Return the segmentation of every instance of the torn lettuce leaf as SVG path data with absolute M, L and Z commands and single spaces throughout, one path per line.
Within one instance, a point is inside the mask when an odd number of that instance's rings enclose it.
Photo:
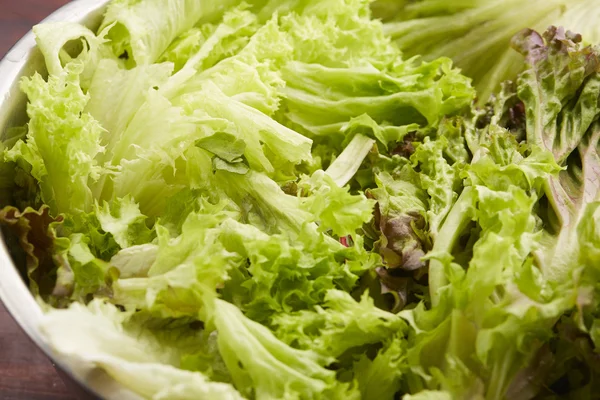
M 231 281 L 226 283 L 223 293 L 224 297 L 238 306 L 252 319 L 264 322 L 276 312 L 290 312 L 310 308 L 323 302 L 328 291 L 337 288 L 348 291 L 352 289 L 358 280 L 360 270 L 353 270 L 352 266 L 368 267 L 371 262 L 368 255 L 360 250 L 348 249 L 338 243 L 329 241 L 323 234 L 316 235 L 307 230 L 300 232 L 301 236 L 291 242 L 287 235 L 269 235 L 252 226 L 229 220 L 223 224 L 221 237 L 224 247 L 229 251 L 238 253 L 246 262 L 241 265 Z
M 401 335 L 405 328 L 405 322 L 395 315 L 376 308 L 368 294 L 364 294 L 359 302 L 355 301 L 350 295 L 345 292 L 337 290 L 329 290 L 326 295 L 323 307 L 318 307 L 313 311 L 302 311 L 297 313 L 279 314 L 274 317 L 273 323 L 276 327 L 275 334 L 283 341 L 301 349 L 310 350 L 323 355 L 338 358 L 348 350 L 366 345 L 390 341 L 396 335 Z
M 577 228 L 582 221 L 588 204 L 596 200 L 600 194 L 598 179 L 600 175 L 600 127 L 596 121 L 600 111 L 598 100 L 600 93 L 600 60 L 597 48 L 580 45 L 581 37 L 554 27 L 541 36 L 534 32 L 526 32 L 515 38 L 516 47 L 526 56 L 529 67 L 520 77 L 518 96 L 525 103 L 528 141 L 552 152 L 557 163 L 565 168 L 558 176 L 548 177 L 544 188 L 551 207 L 546 216 L 549 220 L 546 245 L 537 255 L 545 275 L 557 282 L 568 278 L 573 271 L 579 251 Z M 565 107 L 560 109 L 555 105 L 564 103 Z M 537 112 L 541 108 L 546 112 Z
M 417 124 L 421 126 L 433 125 L 437 126 L 442 116 L 456 113 L 469 106 L 474 94 L 468 80 L 452 68 L 450 60 L 441 59 L 434 62 L 418 64 L 416 60 L 409 60 L 399 64 L 388 65 L 382 70 L 378 70 L 372 65 L 367 65 L 347 68 L 335 68 L 314 64 L 290 63 L 282 73 L 287 84 L 283 92 L 285 99 L 285 116 L 293 125 L 301 128 L 309 134 L 315 136 L 342 134 L 344 125 L 352 119 L 365 113 L 378 124 L 398 126 Z M 417 80 L 413 79 L 415 75 L 423 77 Z
M 116 57 L 126 55 L 128 66 L 152 64 L 157 61 L 173 40 L 196 24 L 200 19 L 208 19 L 216 17 L 228 7 L 236 4 L 238 1 L 232 0 L 218 4 L 201 4 L 195 1 L 171 1 L 165 2 L 155 1 L 118 0 L 110 3 L 105 15 L 100 29 L 109 28 L 107 37 L 111 42 L 112 51 Z
M 329 175 L 329 173 L 319 170 L 304 182 L 299 182 L 299 189 L 307 192 L 308 196 L 302 199 L 302 207 L 314 216 L 319 225 L 319 230 L 323 232 L 331 231 L 336 237 L 354 236 L 358 230 L 372 219 L 375 202 L 366 198 L 363 194 L 351 195 L 348 188 L 340 188 Z
M 370 398 L 393 399 L 396 394 L 401 391 L 404 375 L 406 371 L 406 364 L 407 342 L 402 333 L 398 333 L 397 335 L 386 341 L 383 347 L 372 360 L 364 353 L 354 365 L 354 371 L 361 393 L 361 398 Z
M 111 234 L 119 246 L 124 249 L 128 248 L 136 244 L 143 244 L 149 241 L 152 236 L 151 231 L 146 225 L 146 217 L 140 212 L 139 207 L 130 197 L 127 196 L 117 201 L 115 201 L 110 205 L 105 202 L 102 207 L 96 206 L 95 213 L 98 220 L 103 231 Z
M 4 238 L 11 247 L 19 248 L 23 251 L 12 256 L 26 265 L 25 274 L 28 278 L 28 283 L 33 294 L 46 298 L 58 289 L 54 287 L 53 277 L 56 273 L 55 261 L 52 255 L 55 251 L 56 241 L 60 240 L 56 231 L 58 226 L 64 221 L 63 217 L 52 218 L 49 207 L 44 206 L 39 210 L 28 208 L 21 212 L 13 206 L 7 206 L 0 210 L 0 225 Z M 22 256 L 23 260 L 19 260 Z
M 218 333 L 219 348 L 236 386 L 243 395 L 259 398 L 297 398 L 308 399 L 323 395 L 333 399 L 357 399 L 361 396 L 356 390 L 336 380 L 334 371 L 323 368 L 332 360 L 309 350 L 297 350 L 278 340 L 268 328 L 246 318 L 236 306 L 217 299 L 214 310 L 214 323 Z
M 207 306 L 217 295 L 217 289 L 222 287 L 228 278 L 228 270 L 236 267 L 240 261 L 238 255 L 228 251 L 218 238 L 221 233 L 220 224 L 229 217 L 227 211 L 217 207 L 197 213 L 191 213 L 183 223 L 181 236 L 173 237 L 165 227 L 157 225 L 158 247 L 147 266 L 136 274 L 127 274 L 114 282 L 112 286 L 114 291 L 111 301 L 124 307 L 129 310 L 143 309 L 157 315 L 176 317 L 191 317 L 198 318 L 207 314 Z
M 29 101 L 27 108 L 29 119 L 27 141 L 20 140 L 6 154 L 7 160 L 12 161 L 29 173 L 40 183 L 42 200 L 49 205 L 53 214 L 87 212 L 91 211 L 93 204 L 93 195 L 88 185 L 99 178 L 102 169 L 95 157 L 104 151 L 99 141 L 104 129 L 89 113 L 83 112 L 90 97 L 84 93 L 80 86 L 80 77 L 84 67 L 82 63 L 76 61 L 68 64 L 64 74 L 50 76 L 48 83 L 38 74 L 21 82 L 22 90 L 27 94 Z
M 82 368 L 82 363 L 87 368 L 94 367 L 101 368 L 115 380 L 127 387 L 125 393 L 134 393 L 144 398 L 159 399 L 223 399 L 239 400 L 243 398 L 230 384 L 211 382 L 203 373 L 187 371 L 179 368 L 182 355 L 187 351 L 200 347 L 203 340 L 201 335 L 187 332 L 179 327 L 157 334 L 146 324 L 142 324 L 130 313 L 124 313 L 117 308 L 100 300 L 95 300 L 87 306 L 75 303 L 65 310 L 53 310 L 48 312 L 41 323 L 41 328 L 57 353 L 70 357 L 73 367 Z M 190 349 L 182 349 L 182 335 L 189 344 L 191 339 L 197 343 Z
M 219 23 L 209 23 L 197 26 L 185 32 L 172 42 L 164 53 L 160 56 L 159 62 L 169 61 L 173 63 L 177 72 L 192 61 L 198 70 L 205 70 L 215 65 L 221 61 L 235 55 L 243 49 L 259 28 L 258 17 L 253 13 L 247 10 L 248 5 L 243 3 L 241 5 L 225 12 L 222 19 Z

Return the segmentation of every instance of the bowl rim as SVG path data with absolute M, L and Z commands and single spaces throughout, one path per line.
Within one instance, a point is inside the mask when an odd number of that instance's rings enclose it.
M 80 386 L 79 391 L 84 390 L 84 395 L 102 398 L 115 398 L 115 385 L 107 384 L 101 380 L 95 380 L 85 371 L 69 363 L 54 352 L 41 333 L 39 325 L 43 316 L 42 309 L 31 294 L 26 284 L 19 273 L 10 255 L 6 244 L 0 234 L 0 298 L 8 312 L 26 334 L 49 358 L 58 370 Z M 38 50 L 33 32 L 29 30 L 8 52 L 0 62 L 0 135 L 10 125 L 15 102 L 23 99 L 23 95 L 18 92 L 18 80 L 27 73 L 26 69 L 34 57 L 41 57 Z M 57 22 L 66 22 L 89 23 L 93 15 L 103 13 L 109 0 L 74 0 L 61 7 L 40 23 Z

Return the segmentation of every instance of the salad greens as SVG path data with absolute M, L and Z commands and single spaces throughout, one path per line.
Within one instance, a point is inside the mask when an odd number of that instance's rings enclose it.
M 122 385 L 118 398 L 181 399 L 514 399 L 597 398 L 600 378 L 600 48 L 585 45 L 580 35 L 554 26 L 539 34 L 535 29 L 555 21 L 577 28 L 588 2 L 531 1 L 523 11 L 510 1 L 477 1 L 261 0 L 248 1 L 112 0 L 97 32 L 75 23 L 47 23 L 33 29 L 50 74 L 25 77 L 20 85 L 27 98 L 28 125 L 7 130 L 0 145 L 0 226 L 11 251 L 45 313 L 41 329 L 54 351 L 79 368 L 98 368 Z M 455 69 L 451 57 L 475 82 Z

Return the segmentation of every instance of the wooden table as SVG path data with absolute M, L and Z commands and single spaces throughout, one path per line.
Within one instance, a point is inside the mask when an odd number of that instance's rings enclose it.
M 67 389 L 50 362 L 45 356 L 29 339 L 20 329 L 0 303 L 0 400 L 67 400 L 75 399 Z M 66 4 L 69 0 L 0 0 L 0 58 L 33 26 L 62 5 Z

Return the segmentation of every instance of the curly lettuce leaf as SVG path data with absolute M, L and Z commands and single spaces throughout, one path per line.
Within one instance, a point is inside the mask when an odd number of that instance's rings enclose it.
M 100 177 L 101 168 L 95 158 L 105 150 L 99 143 L 104 129 L 90 114 L 84 111 L 89 99 L 80 86 L 80 79 L 84 66 L 79 62 L 71 62 L 66 66 L 65 73 L 60 75 L 51 75 L 46 82 L 39 74 L 23 79 L 21 86 L 29 100 L 27 110 L 29 117 L 27 141 L 19 141 L 6 154 L 7 159 L 14 162 L 29 173 L 39 182 L 44 203 L 49 204 L 52 214 L 88 212 L 92 210 L 94 199 L 89 185 Z
M 407 368 L 406 357 L 408 344 L 405 337 L 400 333 L 386 341 L 383 347 L 372 360 L 366 355 L 362 355 L 360 359 L 354 364 L 354 373 L 357 380 L 361 394 L 361 398 L 369 398 L 392 399 L 401 391 L 404 376 Z
M 351 236 L 356 235 L 356 231 L 372 219 L 375 202 L 367 198 L 362 194 L 351 195 L 348 187 L 340 188 L 327 173 L 321 170 L 316 172 L 304 182 L 300 182 L 299 187 L 307 191 L 309 196 L 302 198 L 302 207 L 313 214 L 319 224 L 319 229 L 323 232 L 331 231 L 337 237 Z
M 32 294 L 46 297 L 58 289 L 56 285 L 56 271 L 55 260 L 52 255 L 55 251 L 56 241 L 60 240 L 56 231 L 58 226 L 65 220 L 62 216 L 55 218 L 51 217 L 49 207 L 43 206 L 39 211 L 28 207 L 22 212 L 10 205 L 0 210 L 0 224 L 4 238 L 9 244 L 13 243 L 23 251 L 25 260 L 22 264 L 26 265 L 26 273 Z
M 169 47 L 160 57 L 159 62 L 172 62 L 175 66 L 177 72 L 190 63 L 194 63 L 199 70 L 205 70 L 238 53 L 245 47 L 259 28 L 258 17 L 247 9 L 249 5 L 243 4 L 227 11 L 219 23 L 208 23 L 191 29 L 185 32 L 172 42 Z
M 558 176 L 549 177 L 546 182 L 545 191 L 549 201 L 547 245 L 537 255 L 545 275 L 558 283 L 571 275 L 579 250 L 577 227 L 581 222 L 588 204 L 600 196 L 600 157 L 598 152 L 600 148 L 600 127 L 596 121 L 600 112 L 598 100 L 600 96 L 600 55 L 596 48 L 580 45 L 581 37 L 557 28 L 550 28 L 543 36 L 531 31 L 525 31 L 515 39 L 515 45 L 526 56 L 528 68 L 519 78 L 518 95 L 525 105 L 528 142 L 532 143 L 548 150 L 565 170 Z
M 331 290 L 327 292 L 323 306 L 318 306 L 315 310 L 286 314 L 279 314 L 274 317 L 272 324 L 276 327 L 275 333 L 279 339 L 298 348 L 313 351 L 324 356 L 340 357 L 348 350 L 370 344 L 374 344 L 391 340 L 393 336 L 404 330 L 406 326 L 404 321 L 392 313 L 377 309 L 369 296 L 366 292 L 358 303 L 348 293 L 337 290 Z
M 96 206 L 95 213 L 98 220 L 103 231 L 111 234 L 119 246 L 124 249 L 132 246 L 136 244 L 143 244 L 151 240 L 151 231 L 146 225 L 146 216 L 140 213 L 139 206 L 129 197 L 127 196 L 110 204 L 105 202 L 102 207 Z
M 321 356 L 310 350 L 297 350 L 278 340 L 268 328 L 245 317 L 238 308 L 224 301 L 216 300 L 213 319 L 218 335 L 219 348 L 237 389 L 244 395 L 259 398 L 288 398 L 309 399 L 322 396 L 334 399 L 351 398 L 357 399 L 360 395 L 357 390 L 337 381 L 335 372 L 324 367 L 331 362 L 330 358 Z
M 234 275 L 232 281 L 225 284 L 224 297 L 243 309 L 250 318 L 263 322 L 276 312 L 290 312 L 310 308 L 322 302 L 328 290 L 338 288 L 348 291 L 353 288 L 359 277 L 356 271 L 352 270 L 352 260 L 361 266 L 370 264 L 369 257 L 351 249 L 347 249 L 339 243 L 329 241 L 325 235 L 313 235 L 308 231 L 300 233 L 300 237 L 292 241 L 285 235 L 268 235 L 253 226 L 229 220 L 222 225 L 221 240 L 228 251 L 235 252 L 248 261 L 240 266 L 239 276 Z
M 239 262 L 237 255 L 226 250 L 219 240 L 221 223 L 228 218 L 229 214 L 218 206 L 198 213 L 191 213 L 183 223 L 181 235 L 173 238 L 168 230 L 160 225 L 156 228 L 158 236 L 158 249 L 146 249 L 155 253 L 150 256 L 151 264 L 147 261 L 146 267 L 134 274 L 128 273 L 114 282 L 112 286 L 114 291 L 112 301 L 132 310 L 139 309 L 147 310 L 158 315 L 177 317 L 195 317 L 206 316 L 207 306 L 217 295 L 217 289 L 223 286 L 228 277 L 228 270 L 234 268 Z M 114 257 L 119 257 L 123 253 L 119 253 Z

